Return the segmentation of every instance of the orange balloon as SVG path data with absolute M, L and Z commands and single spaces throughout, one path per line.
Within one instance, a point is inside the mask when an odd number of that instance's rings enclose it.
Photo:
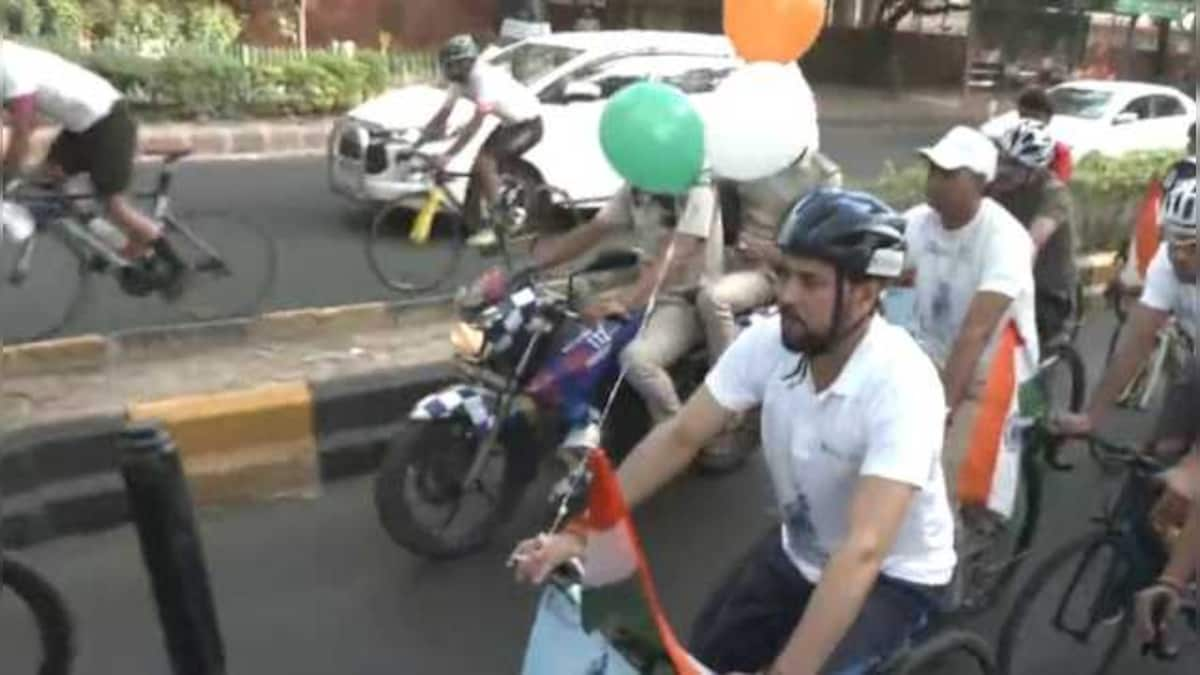
M 816 41 L 824 25 L 826 0 L 724 0 L 723 19 L 724 31 L 731 40 L 738 54 L 748 61 L 764 61 L 789 62 L 797 60 L 811 48 Z

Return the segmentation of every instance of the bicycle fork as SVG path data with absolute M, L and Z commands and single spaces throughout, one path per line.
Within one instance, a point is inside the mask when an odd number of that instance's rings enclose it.
M 1052 624 L 1055 629 L 1071 637 L 1080 644 L 1088 644 L 1096 627 L 1109 621 L 1123 621 L 1128 619 L 1120 614 L 1127 609 L 1125 599 L 1131 597 L 1134 589 L 1129 587 L 1133 574 L 1132 566 L 1118 543 L 1105 539 L 1091 546 L 1078 565 L 1057 607 Z M 1065 616 L 1067 607 L 1089 566 L 1105 548 L 1111 549 L 1113 559 L 1106 565 L 1098 592 L 1089 602 L 1085 616 L 1086 622 L 1081 629 L 1070 626 Z

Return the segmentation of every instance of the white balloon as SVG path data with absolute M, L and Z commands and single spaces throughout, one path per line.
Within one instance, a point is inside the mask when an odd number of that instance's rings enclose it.
M 815 96 L 797 64 L 755 62 L 739 68 L 721 83 L 707 102 L 698 106 L 706 118 L 706 145 L 711 168 L 719 177 L 740 181 L 751 181 L 773 175 L 790 165 L 805 151 L 814 152 L 820 147 Z

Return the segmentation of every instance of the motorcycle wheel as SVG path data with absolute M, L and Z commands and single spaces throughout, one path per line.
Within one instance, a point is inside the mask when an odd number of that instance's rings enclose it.
M 451 559 L 464 556 L 484 547 L 497 527 L 508 519 L 519 500 L 523 486 L 516 480 L 510 456 L 501 442 L 493 448 L 475 485 L 461 486 L 462 480 L 471 467 L 481 438 L 469 424 L 460 419 L 409 423 L 391 441 L 375 480 L 375 504 L 380 522 L 391 539 L 413 553 L 431 559 Z

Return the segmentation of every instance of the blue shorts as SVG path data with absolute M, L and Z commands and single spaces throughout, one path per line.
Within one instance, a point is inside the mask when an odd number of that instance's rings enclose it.
M 783 650 L 799 622 L 815 587 L 803 577 L 784 551 L 778 526 L 739 564 L 709 600 L 695 624 L 690 645 L 692 654 L 709 668 L 719 672 L 759 672 L 769 667 Z M 881 575 L 868 597 L 857 619 L 834 652 L 822 672 L 840 675 L 856 675 L 870 672 L 901 648 L 930 621 L 939 608 L 945 587 L 920 586 Z

